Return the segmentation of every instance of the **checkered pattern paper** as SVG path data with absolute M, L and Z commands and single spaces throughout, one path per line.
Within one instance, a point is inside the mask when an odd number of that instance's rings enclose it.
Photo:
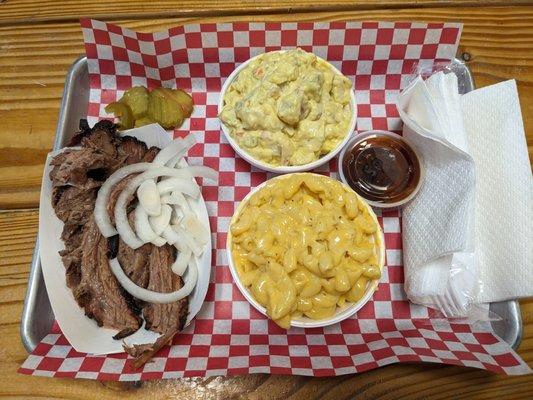
M 156 33 L 138 33 L 116 26 L 93 20 L 82 20 L 90 77 L 90 101 L 88 113 L 91 124 L 106 116 L 104 106 L 120 97 L 124 90 L 134 85 L 181 87 L 192 93 L 195 103 L 194 115 L 174 134 L 180 136 L 193 132 L 200 142 L 188 152 L 189 163 L 207 165 L 220 171 L 220 181 L 216 184 L 204 183 L 203 192 L 210 217 L 213 245 L 211 282 L 204 306 L 192 324 L 175 338 L 172 346 L 164 348 L 152 361 L 139 370 L 135 370 L 126 354 L 99 356 L 77 353 L 68 343 L 56 324 L 19 370 L 24 374 L 126 381 L 165 378 L 262 373 L 328 376 L 360 372 L 397 362 L 426 362 L 456 364 L 510 374 L 528 373 L 530 368 L 504 342 L 493 334 L 488 324 L 478 326 L 433 324 L 427 309 L 409 303 L 404 293 L 400 217 L 396 211 L 378 214 L 386 239 L 386 266 L 378 289 L 371 300 L 354 316 L 338 324 L 324 328 L 283 330 L 251 307 L 233 282 L 228 266 L 225 245 L 229 221 L 240 200 L 254 187 L 268 179 L 271 175 L 252 167 L 236 155 L 221 133 L 217 116 L 217 105 L 222 82 L 241 63 L 253 56 L 267 51 L 300 47 L 328 60 L 354 82 L 358 112 L 357 130 L 382 129 L 400 131 L 402 126 L 395 107 L 395 100 L 401 88 L 409 82 L 414 66 L 449 60 L 455 56 L 461 30 L 459 24 L 371 23 L 342 22 L 324 23 L 233 23 L 187 25 Z M 318 171 L 336 177 L 336 159 Z

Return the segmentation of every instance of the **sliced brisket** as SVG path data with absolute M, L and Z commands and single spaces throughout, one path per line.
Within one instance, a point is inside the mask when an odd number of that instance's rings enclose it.
M 95 320 L 98 325 L 119 330 L 115 338 L 122 338 L 129 335 L 138 330 L 141 325 L 141 318 L 135 313 L 135 309 L 130 299 L 118 283 L 109 266 L 108 251 L 108 240 L 101 235 L 92 216 L 84 230 L 81 247 L 82 251 L 81 264 L 81 278 L 79 284 L 74 290 L 74 295 L 79 305 L 85 309 L 86 315 Z
M 143 316 L 146 322 L 145 328 L 163 334 L 156 342 L 150 345 L 144 345 L 129 347 L 125 347 L 125 350 L 135 358 L 134 364 L 137 368 L 142 365 L 160 350 L 164 346 L 170 343 L 175 335 L 184 328 L 188 312 L 188 297 L 174 303 L 162 304 L 148 303 L 143 309 Z M 175 259 L 175 249 L 168 245 L 157 247 L 153 245 L 149 255 L 149 272 L 148 289 L 151 290 L 164 293 L 179 290 L 183 285 L 183 280 L 172 272 L 171 267 Z
M 91 147 L 103 149 L 107 148 L 107 143 L 111 143 L 115 148 L 118 144 L 119 136 L 116 129 L 116 125 L 110 120 L 102 120 L 98 122 L 91 129 L 86 120 L 81 119 L 80 122 L 80 130 L 70 141 L 68 145 L 69 147 L 81 145 L 85 147 Z M 100 139 L 103 142 L 99 142 Z M 113 152 L 113 150 L 109 148 Z
M 80 247 L 73 249 L 75 250 L 67 251 L 65 250 L 59 253 L 62 257 L 62 261 L 65 267 L 66 271 L 66 280 L 68 288 L 74 289 L 80 284 L 81 278 L 81 259 L 83 254 L 81 245 Z
M 163 335 L 158 338 L 155 343 L 149 344 L 145 344 L 128 346 L 124 345 L 125 351 L 133 357 L 134 357 L 133 364 L 135 368 L 139 368 L 155 356 L 158 351 L 165 346 L 170 344 L 173 338 L 177 332 L 170 331 Z
M 183 287 L 183 280 L 170 271 L 176 255 L 173 246 L 157 247 L 149 243 L 135 250 L 131 249 L 117 237 L 106 239 L 100 233 L 92 215 L 97 194 L 100 187 L 110 174 L 124 165 L 141 162 L 152 162 L 159 151 L 156 147 L 147 148 L 146 144 L 132 137 L 120 137 L 111 121 L 100 121 L 91 130 L 85 121 L 81 121 L 79 133 L 72 139 L 70 146 L 81 145 L 81 149 L 68 150 L 56 156 L 52 161 L 53 169 L 50 174 L 53 184 L 52 203 L 57 216 L 65 223 L 61 239 L 65 242 L 65 249 L 60 252 L 66 271 L 67 285 L 71 288 L 78 303 L 89 317 L 94 319 L 98 325 L 120 330 L 114 339 L 119 339 L 134 333 L 141 325 L 138 306 L 143 307 L 143 315 L 146 321 L 146 328 L 162 334 L 156 343 L 126 348 L 136 358 L 135 365 L 140 366 L 148 360 L 162 347 L 171 342 L 174 335 L 184 328 L 188 311 L 188 298 L 169 304 L 158 304 L 142 303 L 134 299 L 122 289 L 110 269 L 109 258 L 116 255 L 124 271 L 137 285 L 158 292 L 171 292 Z M 108 210 L 112 219 L 114 207 L 119 194 L 133 176 L 118 183 L 110 195 Z M 130 224 L 132 217 L 130 206 Z
M 110 131 L 106 129 L 94 129 L 89 132 L 82 138 L 80 143 L 83 147 L 95 149 L 115 159 L 119 159 L 117 149 L 121 142 L 120 138 L 114 131 Z
M 57 191 L 53 196 L 53 202 L 52 204 L 58 218 L 65 223 L 72 224 L 83 223 L 87 221 L 94 209 L 94 204 L 97 196 L 98 188 L 85 189 L 72 186 L 66 186 L 64 187 L 56 187 Z
M 149 259 L 149 278 L 148 289 L 154 291 L 163 293 L 176 291 L 183 286 L 182 278 L 172 272 L 171 267 L 176 257 L 176 252 L 174 247 L 166 245 L 161 247 L 152 246 Z M 188 308 L 188 301 L 186 298 L 177 302 L 165 304 L 148 304 L 143 310 L 143 314 L 146 321 L 146 328 L 162 334 L 172 331 L 178 331 L 183 328 L 186 320 Z
M 119 158 L 124 160 L 124 164 L 132 164 L 141 162 L 148 149 L 145 143 L 140 141 L 134 137 L 130 136 L 123 136 L 121 139 L 121 143 L 118 149 L 118 154 Z
M 83 234 L 83 229 L 85 221 L 82 223 L 65 223 L 62 233 L 61 238 L 65 244 L 65 248 L 67 251 L 71 251 L 75 249 L 81 245 L 82 236 Z
M 120 264 L 128 277 L 139 286 L 145 288 L 148 286 L 149 276 L 149 271 L 148 264 L 150 253 L 152 250 L 153 245 L 149 244 L 146 244 L 135 250 L 134 250 L 119 240 L 117 257 Z
M 153 146 L 149 148 L 145 154 L 142 160 L 142 162 L 152 162 L 160 150 L 159 148 Z
M 81 149 L 69 152 L 64 157 L 64 153 L 53 158 L 56 162 L 61 161 L 61 163 L 55 166 L 50 174 L 50 178 L 52 179 L 54 186 L 74 186 L 83 189 L 90 189 L 100 187 L 108 176 L 121 166 L 120 162 L 106 154 L 96 149 L 90 148 L 81 148 Z M 59 156 L 59 161 L 55 159 Z

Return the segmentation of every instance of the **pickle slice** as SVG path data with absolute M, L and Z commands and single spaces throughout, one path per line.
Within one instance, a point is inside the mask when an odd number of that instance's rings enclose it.
M 143 86 L 137 86 L 129 89 L 125 92 L 123 96 L 120 100 L 120 102 L 127 104 L 131 109 L 134 119 L 139 119 L 145 116 L 147 112 L 148 107 L 149 93 L 147 89 Z
M 193 100 L 191 96 L 183 90 L 179 89 L 159 88 L 151 90 L 157 95 L 175 101 L 179 104 L 182 109 L 185 118 L 189 117 L 192 113 L 193 109 Z
M 172 94 L 175 99 L 177 100 L 181 107 L 183 111 L 185 117 L 188 118 L 192 113 L 194 104 L 191 95 L 180 89 L 174 89 L 176 90 L 172 90 Z
M 142 118 L 135 120 L 134 128 L 135 126 L 135 128 L 151 124 L 155 122 L 151 119 L 147 117 L 142 117 Z
M 183 123 L 184 119 L 190 116 L 193 110 L 194 105 L 192 97 L 187 93 L 180 89 L 172 89 L 159 87 L 149 91 L 145 86 L 136 86 L 127 90 L 119 101 L 110 104 L 105 108 L 106 112 L 113 114 L 120 119 L 119 126 L 122 129 L 129 129 L 134 127 L 138 127 L 157 122 L 165 129 L 171 129 L 179 127 Z
M 161 89 L 165 88 L 157 88 L 150 92 L 148 107 L 148 117 L 154 121 L 159 123 L 163 128 L 168 129 L 178 127 L 183 123 L 184 115 L 180 105 L 174 100 L 167 97 Z
M 105 108 L 106 113 L 114 114 L 114 116 L 119 118 L 119 123 L 117 124 L 120 128 L 125 130 L 133 128 L 134 124 L 134 120 L 132 112 L 130 108 L 127 104 L 119 102 L 115 102 L 108 104 Z

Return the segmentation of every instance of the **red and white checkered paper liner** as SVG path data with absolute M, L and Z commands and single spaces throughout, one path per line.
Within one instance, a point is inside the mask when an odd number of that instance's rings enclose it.
M 327 59 L 354 82 L 358 107 L 357 130 L 379 129 L 402 130 L 395 103 L 399 90 L 406 85 L 416 64 L 431 64 L 437 60 L 451 60 L 455 55 L 461 31 L 460 24 L 378 23 L 339 22 L 327 23 L 230 23 L 187 25 L 156 33 L 138 33 L 113 25 L 85 18 L 82 23 L 90 75 L 90 101 L 88 112 L 90 124 L 106 116 L 104 106 L 120 97 L 124 90 L 134 85 L 161 86 L 178 86 L 192 92 L 195 103 L 195 113 L 175 135 L 195 134 L 200 143 L 191 149 L 188 159 L 190 163 L 207 165 L 220 171 L 220 181 L 216 185 L 204 184 L 203 193 L 209 212 L 214 247 L 211 281 L 205 304 L 193 323 L 175 338 L 172 346 L 164 349 L 140 370 L 135 370 L 126 354 L 99 356 L 77 353 L 69 344 L 56 325 L 23 364 L 19 372 L 33 375 L 129 381 L 162 378 L 262 373 L 328 376 L 360 372 L 395 362 L 418 361 L 461 365 L 510 374 L 530 373 L 529 368 L 504 341 L 493 334 L 488 324 L 476 327 L 465 325 L 431 325 L 427 308 L 408 303 L 403 288 L 402 246 L 399 213 L 385 211 L 378 217 L 385 233 L 387 261 L 379 287 L 372 299 L 353 317 L 331 327 L 308 329 L 281 329 L 250 306 L 233 282 L 228 266 L 225 245 L 229 221 L 237 205 L 250 190 L 271 176 L 254 168 L 236 155 L 221 133 L 217 116 L 217 104 L 222 83 L 238 64 L 265 51 L 300 47 Z M 336 159 L 318 171 L 336 177 Z

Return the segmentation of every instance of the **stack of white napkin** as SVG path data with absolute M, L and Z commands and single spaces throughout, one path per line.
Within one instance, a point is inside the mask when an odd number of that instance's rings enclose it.
M 398 102 L 398 109 L 404 122 L 404 136 L 408 138 L 422 156 L 426 172 L 425 181 L 417 197 L 403 209 L 403 230 L 405 277 L 405 288 L 410 301 L 439 309 L 448 317 L 468 316 L 473 304 L 491 302 L 533 296 L 533 261 L 532 257 L 533 223 L 533 183 L 515 81 L 509 81 L 474 91 L 462 96 L 458 94 L 458 83 L 455 74 L 440 72 L 424 81 L 419 77 L 401 93 Z

